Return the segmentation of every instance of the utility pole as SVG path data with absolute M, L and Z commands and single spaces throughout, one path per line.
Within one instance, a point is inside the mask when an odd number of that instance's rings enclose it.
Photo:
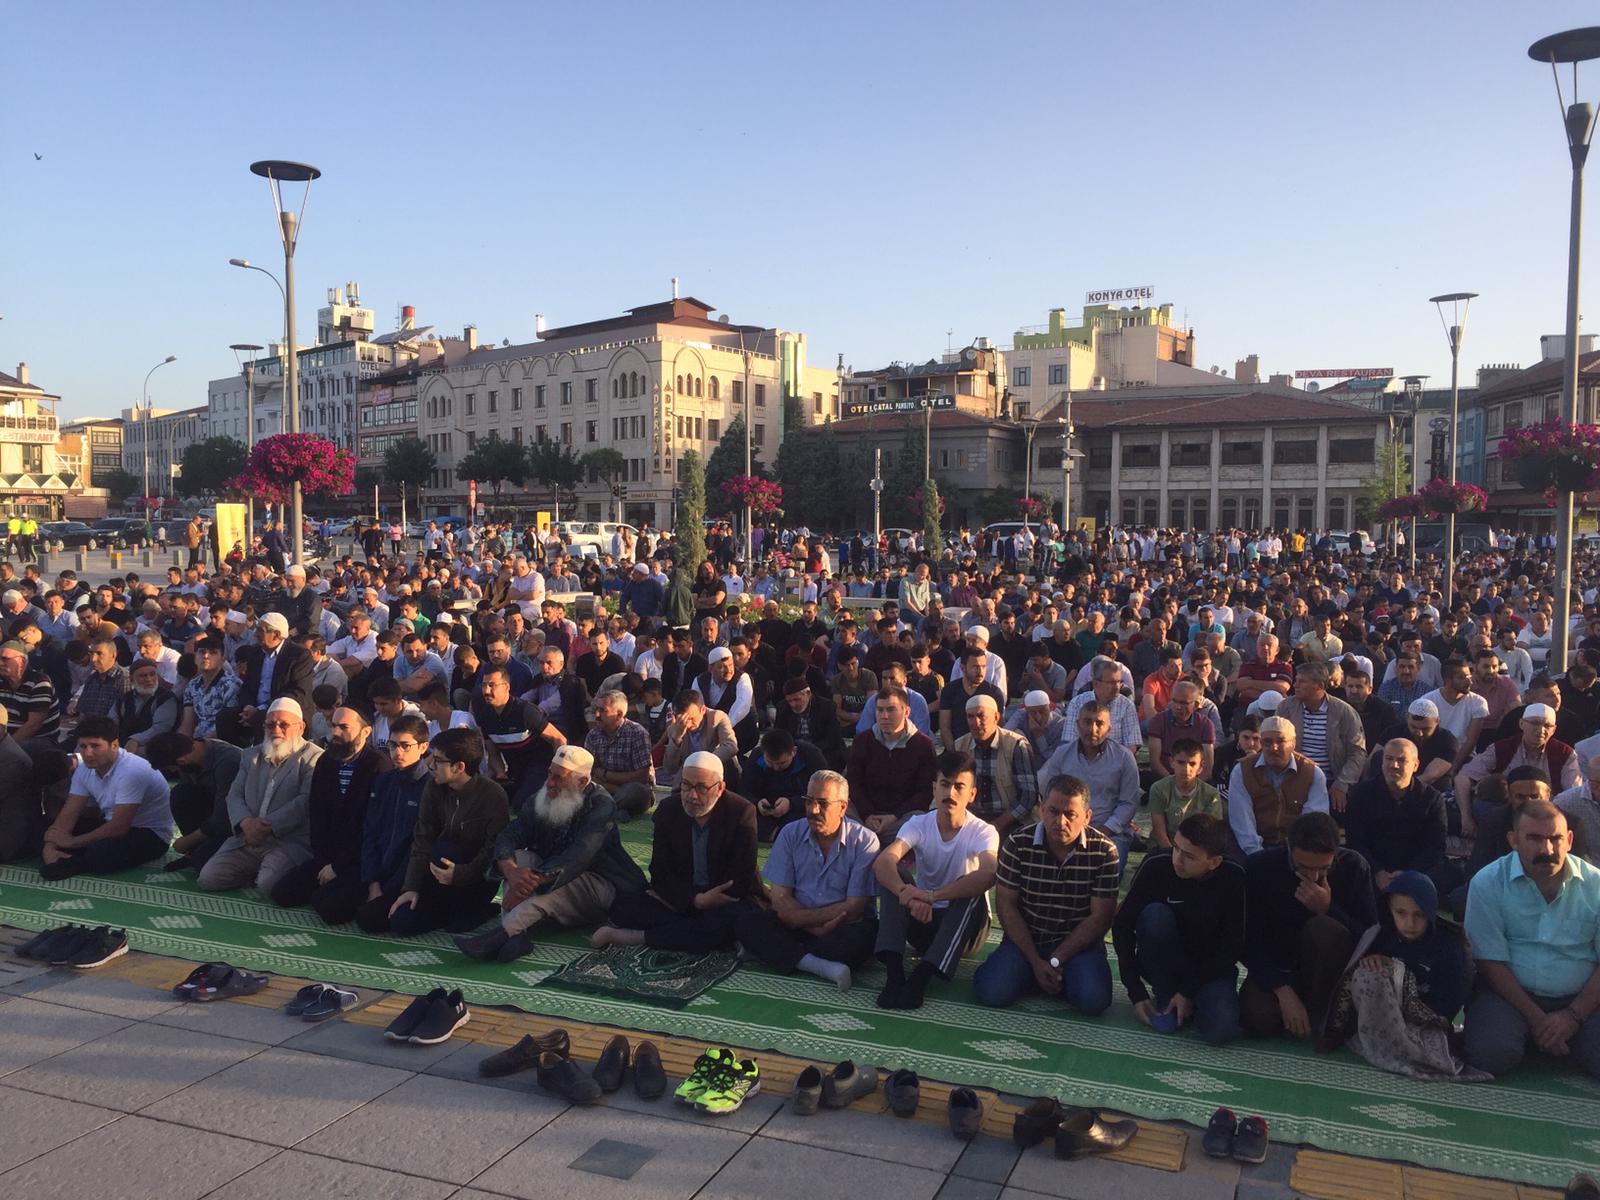
M 874 516 L 874 547 L 876 547 L 878 539 L 881 535 L 881 494 L 884 484 L 881 475 L 881 449 L 874 449 L 874 475 L 869 485 L 873 494 Z

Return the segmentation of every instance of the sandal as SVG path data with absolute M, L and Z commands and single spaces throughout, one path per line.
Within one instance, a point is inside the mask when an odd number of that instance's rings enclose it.
M 312 983 L 305 986 L 298 990 L 294 997 L 285 1006 L 285 1014 L 293 1016 L 300 1016 L 320 998 L 321 993 L 326 985 Z
M 263 989 L 269 981 L 269 976 L 259 975 L 235 968 L 229 968 L 229 972 L 225 979 L 215 988 L 197 990 L 195 999 L 200 1001 L 233 998 L 251 995 Z
M 208 962 L 197 966 L 184 981 L 175 986 L 172 990 L 175 997 L 182 1000 L 193 1000 L 197 998 L 197 993 L 200 989 L 214 986 L 222 981 L 225 973 L 231 973 L 232 969 L 228 964 L 219 962 Z

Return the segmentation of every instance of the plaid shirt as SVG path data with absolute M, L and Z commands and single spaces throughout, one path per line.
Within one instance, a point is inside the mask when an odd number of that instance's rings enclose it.
M 1116 846 L 1109 838 L 1092 828 L 1086 828 L 1064 862 L 1057 862 L 1047 846 L 1042 825 L 1035 824 L 1012 830 L 1002 841 L 998 858 L 997 885 L 1018 891 L 1022 915 L 1040 953 L 1048 956 L 1089 914 L 1092 899 L 1117 900 L 1120 871 Z
M 108 716 L 115 717 L 117 706 L 123 693 L 128 687 L 128 672 L 119 665 L 105 673 L 91 673 L 79 693 L 77 712 L 78 717 L 93 716 Z
M 987 744 L 979 743 L 974 737 L 972 749 L 976 766 L 977 792 L 973 812 L 991 823 L 1005 815 L 1000 809 L 999 799 L 994 790 L 994 764 L 997 747 L 1005 744 L 996 734 Z M 1024 738 L 1012 744 L 1012 770 L 1016 795 L 1009 814 L 1018 821 L 1026 820 L 1038 803 L 1039 790 L 1031 744 Z
M 217 717 L 222 710 L 237 705 L 240 681 L 226 669 L 222 669 L 210 686 L 205 685 L 202 675 L 196 675 L 187 685 L 183 694 L 183 706 L 194 710 L 196 718 L 194 737 L 201 738 L 215 736 Z
M 630 719 L 625 719 L 614 734 L 608 736 L 597 723 L 590 727 L 584 742 L 584 748 L 593 755 L 597 764 L 608 772 L 626 773 L 651 768 L 651 746 L 649 735 L 641 725 Z

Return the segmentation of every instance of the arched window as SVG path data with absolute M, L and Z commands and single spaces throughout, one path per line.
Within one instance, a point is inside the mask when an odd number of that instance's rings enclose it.
M 695 384 L 695 394 L 698 399 L 704 396 L 704 379 L 697 377 L 694 382 Z
M 629 381 L 630 379 L 630 387 L 629 396 L 637 396 L 639 393 L 639 379 L 637 374 L 630 372 Z
M 1344 498 L 1340 497 L 1328 499 L 1328 526 L 1333 529 L 1341 529 L 1346 528 L 1346 503 Z
M 619 392 L 618 381 L 614 378 L 611 382 L 611 395 L 613 399 L 618 398 Z

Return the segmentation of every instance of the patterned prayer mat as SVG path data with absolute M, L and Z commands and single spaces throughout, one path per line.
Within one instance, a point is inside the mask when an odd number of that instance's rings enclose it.
M 825 1064 L 851 1058 L 889 1068 L 910 1067 L 929 1079 L 1111 1108 L 1154 1120 L 1181 1120 L 1203 1126 L 1217 1105 L 1267 1118 L 1274 1140 L 1524 1183 L 1563 1185 L 1574 1171 L 1600 1165 L 1600 1085 L 1554 1063 L 1536 1061 L 1505 1080 L 1483 1085 L 1421 1083 L 1378 1072 L 1346 1051 L 1317 1056 L 1307 1045 L 1245 1041 L 1217 1050 L 1188 1034 L 1162 1036 L 1139 1025 L 1124 998 L 1100 1019 L 1081 1018 L 1057 1002 L 1034 997 L 1005 1010 L 982 1009 L 971 999 L 971 960 L 951 984 L 934 984 L 924 1009 L 911 1013 L 880 1010 L 873 1003 L 884 978 L 878 966 L 863 969 L 847 994 L 806 976 L 784 977 L 747 964 L 675 1008 L 626 996 L 540 986 L 589 951 L 584 936 L 554 932 L 512 965 L 467 961 L 442 933 L 409 940 L 369 936 L 352 926 L 328 927 L 309 909 L 281 910 L 251 892 L 202 893 L 189 875 L 144 868 L 113 878 L 84 878 L 46 885 L 32 866 L 0 867 L 0 922 L 31 930 L 71 922 L 125 926 L 134 948 L 196 961 L 225 960 L 249 969 L 416 995 L 438 986 L 459 986 L 476 1006 L 503 1005 L 549 1016 L 794 1055 Z M 648 860 L 649 821 L 624 826 L 624 838 L 635 858 Z
M 728 951 L 702 955 L 656 950 L 641 946 L 615 947 L 593 951 L 563 966 L 544 981 L 545 985 L 630 999 L 679 1009 L 735 971 L 739 965 L 737 954 Z

